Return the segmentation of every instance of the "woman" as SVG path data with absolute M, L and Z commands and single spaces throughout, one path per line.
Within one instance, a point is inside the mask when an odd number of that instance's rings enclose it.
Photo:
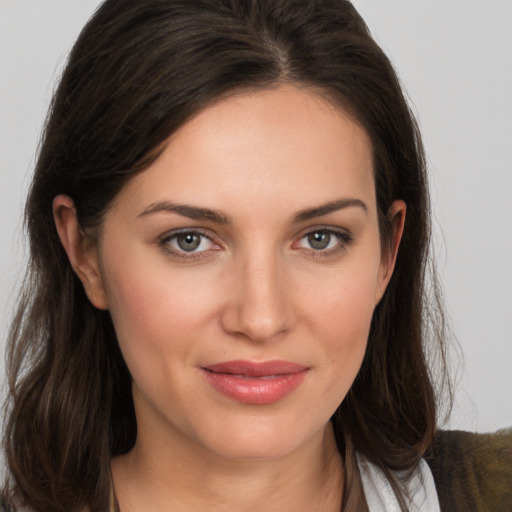
M 11 479 L 4 493 L 8 502 L 29 510 L 326 510 L 437 510 L 448 505 L 432 480 L 447 469 L 436 439 L 436 399 L 423 349 L 437 347 L 444 373 L 442 320 L 430 331 L 423 319 L 438 318 L 427 306 L 424 284 L 429 227 L 427 190 L 421 141 L 391 66 L 348 1 L 147 1 L 107 0 L 88 23 L 74 47 L 52 105 L 27 206 L 27 222 L 31 244 L 31 272 L 11 334 L 9 361 L 11 397 L 5 444 Z M 422 458 L 429 453 L 434 475 Z

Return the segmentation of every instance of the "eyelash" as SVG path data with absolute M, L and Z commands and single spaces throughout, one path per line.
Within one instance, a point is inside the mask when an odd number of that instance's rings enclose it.
M 206 239 L 215 247 L 214 251 L 218 251 L 219 247 L 209 235 L 197 229 L 182 229 L 184 230 L 175 231 L 166 235 L 160 240 L 159 245 L 165 252 L 176 258 L 190 261 L 191 260 L 201 258 L 207 256 L 211 251 L 211 249 L 200 251 L 192 251 L 188 252 L 184 250 L 180 250 L 175 248 L 171 248 L 170 244 L 173 240 L 177 240 L 179 236 L 193 235 L 200 236 L 202 240 Z
M 297 250 L 304 249 L 311 254 L 312 257 L 325 257 L 334 256 L 340 252 L 346 250 L 353 241 L 352 235 L 345 230 L 338 230 L 330 228 L 319 228 L 312 229 L 303 234 L 297 241 L 292 244 L 292 248 Z M 194 259 L 205 257 L 213 250 L 209 249 L 201 251 L 186 251 L 170 247 L 171 242 L 177 240 L 179 236 L 193 235 L 201 237 L 200 245 L 205 238 L 215 247 L 213 251 L 221 250 L 219 245 L 215 243 L 211 236 L 197 229 L 182 229 L 184 230 L 175 231 L 162 237 L 158 245 L 167 253 L 176 258 L 190 261 Z M 319 234 L 333 236 L 339 241 L 335 247 L 324 249 L 320 249 L 296 247 L 300 242 L 313 234 Z
M 334 247 L 326 249 L 316 249 L 312 248 L 306 249 L 314 258 L 319 257 L 326 257 L 335 256 L 341 252 L 347 250 L 348 247 L 354 240 L 351 234 L 347 231 L 324 227 L 321 227 L 316 229 L 311 229 L 301 236 L 293 245 L 296 245 L 309 236 L 315 234 L 320 234 L 334 236 L 337 240 L 338 244 Z

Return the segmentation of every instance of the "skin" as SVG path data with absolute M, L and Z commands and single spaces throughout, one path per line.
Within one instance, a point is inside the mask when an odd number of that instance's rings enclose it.
M 329 420 L 353 383 L 364 356 L 372 314 L 391 276 L 405 216 L 405 203 L 396 200 L 388 213 L 395 230 L 390 252 L 382 251 L 378 228 L 371 145 L 367 134 L 350 116 L 311 90 L 282 85 L 275 89 L 235 95 L 206 108 L 172 135 L 159 159 L 128 182 L 116 198 L 105 219 L 97 243 L 81 233 L 71 198 L 59 195 L 54 202 L 55 220 L 63 245 L 93 304 L 111 313 L 123 354 L 132 375 L 138 437 L 133 451 L 112 461 L 114 485 L 122 511 L 207 510 L 268 510 L 341 510 L 343 469 Z M 299 387 L 277 402 L 264 405 L 243 404 L 218 392 L 205 380 L 201 367 L 219 362 L 239 359 L 252 361 L 285 360 L 307 366 L 307 375 Z M 161 210 L 162 202 L 216 210 L 228 223 L 209 218 L 191 219 L 188 211 Z M 324 214 L 297 219 L 299 213 L 347 198 L 350 203 Z M 182 249 L 185 238 L 176 236 L 176 230 L 199 233 L 200 245 L 190 253 Z M 312 247 L 313 233 L 328 245 Z

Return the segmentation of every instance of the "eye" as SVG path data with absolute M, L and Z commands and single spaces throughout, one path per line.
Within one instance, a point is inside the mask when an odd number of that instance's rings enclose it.
M 324 228 L 308 232 L 308 233 L 301 237 L 297 244 L 298 248 L 307 249 L 311 251 L 327 253 L 329 254 L 345 248 L 352 240 L 350 233 Z
M 315 231 L 305 236 L 302 240 L 306 241 L 310 248 L 317 250 L 325 250 L 333 247 L 338 240 L 329 232 L 323 231 Z
M 187 257 L 187 255 L 193 256 L 192 255 L 208 251 L 219 248 L 209 237 L 202 233 L 197 231 L 183 231 L 171 234 L 162 239 L 161 244 L 168 251 L 178 256 Z

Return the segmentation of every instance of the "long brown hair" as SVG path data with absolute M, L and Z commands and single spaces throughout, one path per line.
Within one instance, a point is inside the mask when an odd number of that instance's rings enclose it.
M 52 198 L 61 193 L 74 199 L 80 226 L 91 229 L 99 227 L 113 199 L 133 173 L 144 169 L 159 156 L 156 148 L 193 115 L 213 101 L 240 89 L 264 89 L 284 82 L 312 86 L 352 113 L 369 135 L 373 145 L 378 212 L 382 242 L 388 243 L 391 231 L 386 212 L 395 198 L 407 203 L 407 218 L 394 274 L 373 316 L 366 356 L 354 384 L 332 419 L 346 469 L 344 510 L 367 510 L 355 454 L 360 453 L 386 473 L 404 510 L 408 509 L 398 473 L 405 478 L 431 443 L 436 426 L 436 398 L 425 353 L 437 349 L 440 375 L 445 375 L 444 324 L 434 278 L 434 300 L 429 300 L 425 282 L 428 266 L 429 206 L 424 157 L 420 136 L 391 63 L 372 38 L 363 20 L 347 0 L 107 0 L 87 23 L 73 49 L 52 102 L 27 203 L 25 220 L 30 242 L 30 264 L 11 330 L 8 351 L 9 400 L 5 432 L 5 451 L 10 477 L 3 494 L 33 511 L 107 510 L 111 457 L 131 450 L 137 435 L 130 376 L 119 349 L 109 313 L 95 309 L 88 300 L 59 242 L 52 216 Z

